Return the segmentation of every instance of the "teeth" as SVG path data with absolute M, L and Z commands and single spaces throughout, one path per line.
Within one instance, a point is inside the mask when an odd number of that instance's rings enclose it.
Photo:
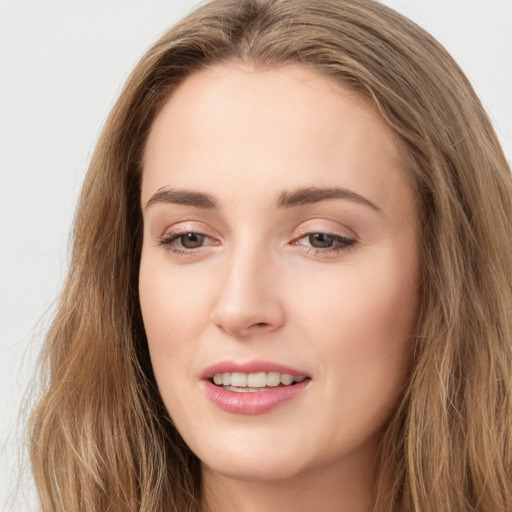
M 242 393 L 247 392 L 256 392 L 267 391 L 270 389 L 265 387 L 263 388 L 245 387 L 243 388 L 230 386 L 226 386 L 222 388 L 226 390 Z
M 240 388 L 245 388 L 244 391 L 256 391 L 262 388 L 279 386 L 280 384 L 288 386 L 289 385 L 301 382 L 307 377 L 303 376 L 293 376 L 289 374 L 281 374 L 277 372 L 261 372 L 248 374 L 235 372 L 233 373 L 218 373 L 213 376 L 213 380 L 216 385 L 222 386 L 226 389 L 233 391 L 240 391 Z
M 292 376 L 288 374 L 282 374 L 280 378 L 280 380 L 281 384 L 286 385 L 291 385 L 294 379 L 293 376 Z
M 272 387 L 278 386 L 280 383 L 280 374 L 277 372 L 268 372 L 267 375 L 267 386 Z
M 236 372 L 231 374 L 231 386 L 240 387 L 246 387 L 247 385 L 247 374 L 241 373 L 236 373 Z
M 253 388 L 257 388 L 266 387 L 267 383 L 267 376 L 265 372 L 258 372 L 260 373 L 255 373 L 247 375 L 247 387 Z

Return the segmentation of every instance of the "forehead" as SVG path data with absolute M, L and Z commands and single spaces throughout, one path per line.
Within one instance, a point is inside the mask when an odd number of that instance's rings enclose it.
M 304 66 L 291 65 L 279 68 L 259 70 L 238 66 L 219 66 L 200 71 L 187 78 L 173 93 L 152 125 L 143 160 L 143 201 L 158 188 L 171 186 L 202 189 L 206 192 L 220 194 L 236 182 L 242 194 L 253 192 L 247 184 L 270 183 L 277 189 L 284 190 L 291 187 L 336 186 L 359 187 L 362 191 L 369 186 L 384 201 L 390 201 L 390 190 L 404 181 L 399 148 L 396 136 L 368 100 L 349 86 Z

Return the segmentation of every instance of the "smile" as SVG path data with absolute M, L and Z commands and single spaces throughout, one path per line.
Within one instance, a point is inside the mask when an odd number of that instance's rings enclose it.
M 237 372 L 231 373 L 216 373 L 213 377 L 213 381 L 215 385 L 220 386 L 224 389 L 235 392 L 256 392 L 269 390 L 279 386 L 289 386 L 293 384 L 302 382 L 307 377 L 303 375 L 299 376 L 294 376 L 289 374 L 276 372 L 260 372 L 248 374 Z
M 222 410 L 233 414 L 254 415 L 266 413 L 299 396 L 308 387 L 312 380 L 310 376 L 298 370 L 270 362 L 254 361 L 249 363 L 239 364 L 232 362 L 225 362 L 217 364 L 205 370 L 201 376 L 201 384 L 209 401 Z

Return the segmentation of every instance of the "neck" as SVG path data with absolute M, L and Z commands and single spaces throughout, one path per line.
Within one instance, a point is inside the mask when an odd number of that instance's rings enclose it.
M 308 512 L 312 510 L 320 510 L 324 512 L 371 512 L 373 508 L 373 497 L 375 482 L 375 462 L 373 454 L 371 460 L 359 458 L 356 464 L 335 463 L 327 467 L 317 468 L 282 479 L 268 480 L 255 480 L 241 479 L 221 474 L 204 464 L 202 466 L 202 512 L 280 512 L 284 510 L 292 510 L 296 512 Z

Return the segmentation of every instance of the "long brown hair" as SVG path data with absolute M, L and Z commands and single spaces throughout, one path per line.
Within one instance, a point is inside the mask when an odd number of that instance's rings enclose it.
M 240 62 L 262 68 L 298 62 L 344 82 L 371 99 L 400 140 L 407 172 L 417 193 L 420 216 L 420 249 L 423 278 L 421 307 L 412 371 L 403 399 L 390 421 L 382 444 L 375 510 L 382 512 L 406 510 L 421 512 L 510 512 L 512 508 L 512 181 L 510 171 L 491 124 L 466 77 L 440 44 L 409 20 L 372 0 L 215 0 L 199 8 L 163 36 L 137 64 L 107 122 L 92 159 L 76 216 L 72 257 L 69 273 L 42 357 L 43 393 L 30 421 L 32 463 L 43 512 L 200 511 L 200 464 L 173 427 L 156 389 L 139 308 L 137 287 L 141 239 L 140 187 L 141 159 L 151 122 L 171 93 L 190 74 L 209 65 Z

